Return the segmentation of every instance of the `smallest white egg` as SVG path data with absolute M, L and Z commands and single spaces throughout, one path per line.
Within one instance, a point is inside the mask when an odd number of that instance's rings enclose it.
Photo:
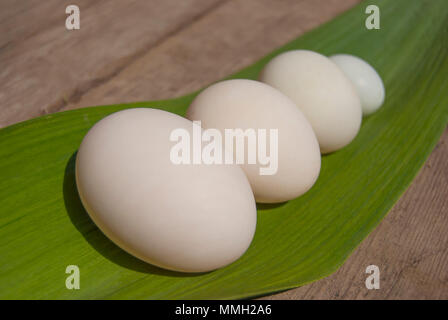
M 350 80 L 353 84 L 361 101 L 363 115 L 370 115 L 380 108 L 384 101 L 385 97 L 385 88 L 382 79 L 373 67 L 361 58 L 347 54 L 339 54 L 329 57 L 343 72 Z

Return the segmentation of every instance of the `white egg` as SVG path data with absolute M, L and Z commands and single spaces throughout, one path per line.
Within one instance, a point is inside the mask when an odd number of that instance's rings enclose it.
M 260 80 L 278 89 L 292 99 L 308 119 L 312 126 L 319 142 L 321 153 L 327 153 L 335 151 L 349 144 L 356 136 L 360 128 L 362 117 L 361 103 L 354 87 L 338 66 L 325 56 L 308 50 L 296 50 L 283 53 L 272 59 L 264 68 L 260 76 Z
M 385 88 L 382 79 L 373 67 L 361 58 L 352 55 L 344 54 L 338 54 L 330 57 L 331 60 L 339 66 L 339 67 L 354 85 L 360 98 L 364 116 L 371 114 L 381 107 L 385 98 Z
M 258 135 L 265 130 L 267 144 L 265 149 L 270 156 L 269 163 L 258 157 L 254 163 L 249 162 L 249 150 L 262 150 L 262 139 L 254 140 L 247 139 L 244 147 L 246 157 L 241 165 L 249 180 L 257 202 L 268 203 L 283 202 L 301 195 L 311 188 L 319 175 L 321 160 L 318 143 L 310 124 L 302 113 L 295 105 L 293 101 L 279 91 L 263 83 L 256 81 L 239 79 L 219 82 L 202 91 L 194 100 L 187 111 L 187 117 L 191 120 L 201 120 L 203 128 L 213 128 L 218 130 L 222 133 L 230 129 L 252 130 Z M 261 174 L 263 169 L 272 168 L 271 174 Z M 276 142 L 271 144 L 271 137 L 275 137 L 275 129 L 277 133 Z
M 169 156 L 174 143 L 169 140 L 172 131 L 180 128 L 192 132 L 192 122 L 184 118 L 161 110 L 140 108 L 117 112 L 103 119 L 93 126 L 84 138 L 77 154 L 76 165 L 76 181 L 81 200 L 91 218 L 107 237 L 129 253 L 147 262 L 166 269 L 187 272 L 202 272 L 220 268 L 233 262 L 243 254 L 251 243 L 256 228 L 256 208 L 252 191 L 243 171 L 236 165 L 198 165 L 174 164 Z

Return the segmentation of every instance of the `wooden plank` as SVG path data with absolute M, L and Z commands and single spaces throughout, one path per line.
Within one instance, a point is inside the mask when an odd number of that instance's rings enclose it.
M 105 104 L 124 102 L 155 100 L 179 96 L 194 91 L 237 71 L 307 31 L 330 19 L 355 4 L 359 0 L 310 0 L 303 1 L 289 0 L 285 1 L 257 0 L 241 0 L 227 2 L 165 40 L 149 50 L 145 54 L 134 61 L 118 75 L 106 83 L 99 85 L 82 95 L 70 100 L 61 110 Z
M 69 2 L 57 0 L 27 0 L 23 1 L 11 0 L 3 0 L 0 3 L 0 29 L 4 30 L 0 36 L 0 48 L 23 42 L 27 39 L 35 35 L 42 33 L 44 29 L 53 28 L 62 28 L 65 24 L 65 8 Z M 99 1 L 80 0 L 75 3 L 85 9 L 93 5 L 99 5 Z
M 81 12 L 81 30 L 68 31 L 65 27 L 65 7 L 72 2 L 67 0 L 46 2 L 41 6 L 34 3 L 24 4 L 20 1 L 2 4 L 11 14 L 11 18 L 0 21 L 0 29 L 8 31 L 0 33 L 0 63 L 1 67 L 0 74 L 0 127 L 61 108 L 67 99 L 74 99 L 90 88 L 106 81 L 127 65 L 160 41 L 221 3 L 219 0 L 151 1 L 130 0 L 126 1 L 78 1 Z M 15 25 L 25 24 L 30 26 L 14 30 Z M 9 9 L 16 3 L 21 3 L 17 10 Z

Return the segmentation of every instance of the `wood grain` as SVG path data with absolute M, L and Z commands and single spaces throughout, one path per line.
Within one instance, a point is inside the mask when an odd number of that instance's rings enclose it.
M 65 8 L 71 1 L 52 1 L 26 0 L 12 3 L 0 2 L 0 12 L 12 11 L 12 17 L 1 21 L 0 28 L 6 31 L 1 33 L 0 62 L 2 67 L 0 73 L 0 103 L 1 107 L 0 127 L 49 112 L 58 111 L 70 101 L 75 101 L 91 89 L 111 79 L 130 63 L 135 60 L 161 41 L 206 13 L 221 2 L 217 0 L 159 1 L 142 1 L 138 0 L 120 1 L 76 1 L 81 11 L 81 30 L 68 31 L 65 27 Z M 20 3 L 21 9 L 13 10 L 15 3 Z M 30 25 L 16 29 L 15 25 Z
M 67 31 L 65 27 L 65 8 L 72 1 L 2 0 L 0 6 L 0 127 L 47 113 L 88 106 L 169 98 L 190 92 L 228 75 L 255 61 L 276 48 L 337 15 L 358 2 L 358 0 L 252 0 L 124 1 L 75 1 L 81 10 L 81 30 Z M 268 299 L 365 299 L 448 298 L 448 199 L 447 195 L 448 165 L 448 131 L 445 132 L 438 145 L 415 181 L 382 223 L 355 251 L 342 267 L 333 275 L 309 285 L 268 297 Z M 379 265 L 381 273 L 381 290 L 367 290 L 365 286 L 365 268 L 371 264 Z

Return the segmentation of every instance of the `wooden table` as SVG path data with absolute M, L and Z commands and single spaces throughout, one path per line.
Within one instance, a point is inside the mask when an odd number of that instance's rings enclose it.
M 359 0 L 182 0 L 157 1 L 129 0 L 125 1 L 53 0 L 0 0 L 0 127 L 44 114 L 88 106 L 169 98 L 190 92 L 228 75 L 250 64 L 276 48 L 355 5 Z M 448 131 L 445 131 L 436 148 L 412 185 L 379 226 L 355 251 L 342 268 L 329 277 L 306 286 L 267 297 L 267 299 L 405 299 L 448 298 L 448 199 L 447 195 L 448 169 Z M 81 12 L 81 30 L 68 31 L 65 27 L 65 6 L 75 3 Z M 366 290 L 364 283 L 366 277 L 365 268 L 372 263 L 380 267 L 382 287 L 378 290 Z

